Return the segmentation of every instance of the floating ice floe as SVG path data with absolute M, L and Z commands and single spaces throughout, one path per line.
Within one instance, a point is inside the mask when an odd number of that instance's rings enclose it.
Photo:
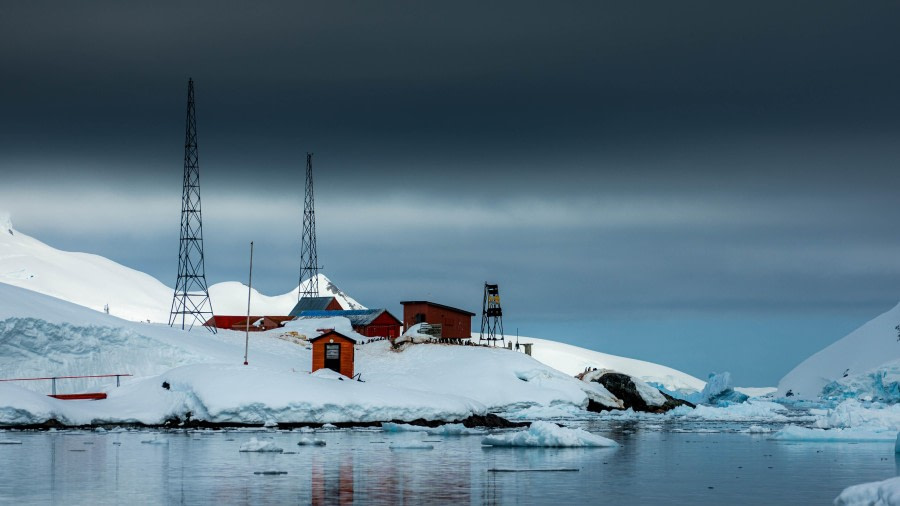
M 146 444 L 165 445 L 169 443 L 168 439 L 159 437 L 160 436 L 155 436 L 151 438 L 146 440 L 142 440 L 141 443 Z
M 883 481 L 866 483 L 851 486 L 844 489 L 841 493 L 834 501 L 835 506 L 891 505 L 900 504 L 900 477 L 895 477 Z
M 283 452 L 283 449 L 277 446 L 271 441 L 263 441 L 259 440 L 255 437 L 254 437 L 240 445 L 239 452 L 268 452 L 279 453 Z
M 784 441 L 821 442 L 895 442 L 897 435 L 897 431 L 884 429 L 862 427 L 858 428 L 840 428 L 826 429 L 808 428 L 791 425 L 783 428 L 771 436 L 770 439 Z
M 488 446 L 515 447 L 615 447 L 619 444 L 610 439 L 590 433 L 582 429 L 562 428 L 553 423 L 542 421 L 534 421 L 527 430 L 504 434 L 491 435 L 484 438 L 482 444 Z
M 20 445 L 23 443 L 22 442 L 18 440 L 4 439 L 0 439 L 0 445 Z
M 382 422 L 382 429 L 386 432 L 423 432 L 432 435 L 481 435 L 485 433 L 483 430 L 466 427 L 460 423 L 439 425 L 438 427 L 432 427 L 416 426 L 408 424 L 401 424 L 389 422 Z
M 425 443 L 392 443 L 388 446 L 392 450 L 433 450 L 433 445 Z

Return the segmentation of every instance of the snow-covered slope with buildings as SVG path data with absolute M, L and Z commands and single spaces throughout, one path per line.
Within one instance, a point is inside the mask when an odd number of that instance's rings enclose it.
M 188 414 L 214 422 L 251 423 L 284 422 L 326 422 L 429 419 L 451 420 L 495 410 L 564 405 L 575 408 L 587 406 L 586 384 L 520 353 L 502 349 L 444 345 L 419 345 L 397 352 L 384 340 L 358 345 L 356 367 L 364 382 L 351 381 L 327 370 L 310 374 L 311 352 L 305 341 L 287 338 L 278 330 L 250 335 L 249 366 L 242 366 L 245 334 L 224 330 L 215 335 L 201 328 L 188 332 L 163 325 L 131 322 L 13 286 L 0 284 L 0 368 L 5 378 L 132 373 L 118 389 L 113 379 L 67 380 L 58 382 L 58 394 L 101 390 L 109 392 L 108 400 L 90 403 L 62 401 L 46 397 L 51 385 L 47 382 L 0 382 L 0 424 L 39 423 L 53 418 L 70 425 L 106 421 L 157 424 L 174 417 L 184 418 Z M 325 322 L 320 320 L 309 323 L 295 322 L 289 330 L 312 337 Z
M 838 398 L 845 397 L 856 397 L 900 401 L 900 341 L 895 327 L 900 323 L 900 304 L 893 308 L 868 322 L 841 339 L 808 358 L 793 369 L 779 382 L 778 395 L 807 399 L 815 399 L 821 396 Z
M 329 325 L 351 335 L 348 321 L 291 322 L 288 328 L 250 335 L 250 366 L 242 366 L 245 334 L 222 330 L 215 335 L 199 327 L 188 333 L 157 322 L 167 321 L 172 290 L 152 277 L 96 255 L 60 251 L 15 230 L 6 220 L 0 227 L 0 379 L 105 374 L 130 374 L 117 389 L 111 379 L 67 380 L 58 382 L 59 393 L 108 390 L 110 399 L 89 406 L 45 397 L 51 386 L 41 382 L 0 382 L 0 423 L 32 423 L 54 418 L 75 425 L 99 420 L 154 423 L 189 412 L 213 422 L 358 421 L 424 418 L 449 420 L 486 412 L 567 406 L 576 410 L 584 408 L 597 386 L 574 379 L 574 374 L 590 367 L 616 370 L 673 390 L 700 390 L 704 382 L 683 373 L 655 364 L 608 355 L 542 339 L 533 339 L 536 358 L 505 349 L 442 345 L 407 346 L 396 352 L 387 341 L 371 341 L 360 336 L 355 367 L 366 383 L 338 380 L 335 374 L 310 373 L 311 352 L 306 341 L 295 338 L 299 333 L 310 337 Z M 221 283 L 210 288 L 216 314 L 246 312 L 246 287 L 239 283 Z M 297 296 L 295 291 L 274 298 L 254 293 L 252 312 L 277 315 L 289 313 Z M 334 296 L 347 308 L 363 307 L 320 275 L 320 294 Z
M 174 290 L 147 274 L 124 266 L 98 255 L 58 250 L 13 228 L 7 216 L 0 219 L 0 282 L 42 293 L 99 311 L 108 306 L 111 314 L 130 321 L 168 322 Z M 231 315 L 245 314 L 247 310 L 247 286 L 238 282 L 222 282 L 210 286 L 210 297 L 216 314 Z M 270 297 L 253 290 L 251 297 L 251 313 L 263 315 L 287 315 L 297 302 L 299 287 L 282 295 Z M 320 274 L 318 282 L 320 296 L 335 296 L 345 309 L 364 309 L 362 305 L 345 294 L 324 275 Z

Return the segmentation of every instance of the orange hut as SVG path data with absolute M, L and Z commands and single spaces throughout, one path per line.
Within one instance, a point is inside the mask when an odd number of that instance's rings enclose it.
M 348 377 L 352 378 L 354 374 L 355 345 L 357 341 L 334 330 L 330 330 L 310 340 L 312 347 L 312 365 L 311 372 L 326 368 L 330 369 Z

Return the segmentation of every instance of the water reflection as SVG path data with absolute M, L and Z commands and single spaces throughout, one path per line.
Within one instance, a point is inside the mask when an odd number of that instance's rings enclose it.
M 0 446 L 0 504 L 304 504 L 327 505 L 368 504 L 559 504 L 607 502 L 612 503 L 781 504 L 830 502 L 844 486 L 900 474 L 900 458 L 893 458 L 892 444 L 860 444 L 786 445 L 756 436 L 732 433 L 677 433 L 644 429 L 639 423 L 604 427 L 602 434 L 623 443 L 618 449 L 518 449 L 481 447 L 479 437 L 437 437 L 411 433 L 391 434 L 378 431 L 337 431 L 316 433 L 328 443 L 323 447 L 296 446 L 301 434 L 272 432 L 158 433 L 168 444 L 142 444 L 155 434 L 131 432 L 113 433 L 14 433 L 24 444 Z M 239 453 L 239 446 L 251 437 L 269 438 L 286 453 Z M 398 446 L 429 440 L 435 449 L 390 449 L 391 442 Z M 555 468 L 575 468 L 578 472 L 528 472 Z M 524 472 L 493 472 L 489 469 L 510 469 Z M 280 471 L 288 474 L 253 474 L 265 471 Z

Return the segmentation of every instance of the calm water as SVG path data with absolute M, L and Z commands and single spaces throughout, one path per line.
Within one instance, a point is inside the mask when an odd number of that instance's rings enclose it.
M 892 444 L 796 444 L 767 441 L 764 436 L 736 433 L 742 426 L 671 425 L 593 421 L 580 424 L 623 444 L 617 449 L 483 449 L 478 436 L 444 437 L 365 430 L 319 431 L 313 436 L 327 441 L 326 447 L 302 447 L 295 445 L 305 433 L 272 431 L 184 432 L 2 432 L 0 438 L 20 440 L 22 445 L 0 445 L 0 504 L 379 504 L 681 504 L 828 504 L 848 485 L 892 477 L 899 473 Z M 270 439 L 291 454 L 239 453 L 239 445 L 253 436 Z M 435 449 L 389 449 L 389 443 L 405 444 L 426 441 Z M 577 472 L 494 472 L 490 469 L 553 469 L 570 468 Z M 169 444 L 141 444 L 154 436 L 166 439 Z M 287 471 L 285 475 L 254 475 L 254 471 Z

